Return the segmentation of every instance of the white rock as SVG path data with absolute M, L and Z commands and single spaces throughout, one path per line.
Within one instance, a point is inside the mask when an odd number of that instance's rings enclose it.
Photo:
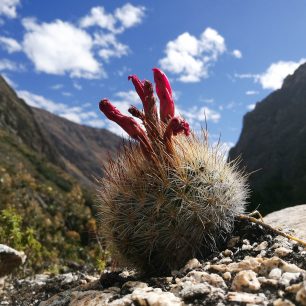
M 252 304 L 264 304 L 267 300 L 265 296 L 264 295 L 254 294 L 242 292 L 229 292 L 227 296 L 227 300 L 231 302 L 238 302 Z
M 291 281 L 295 281 L 296 280 L 300 277 L 300 273 L 284 272 L 286 273 L 283 273 L 279 282 L 286 287 L 289 286 Z
M 273 268 L 269 274 L 269 278 L 278 280 L 279 279 L 281 278 L 282 274 L 282 270 L 278 268 Z
M 232 287 L 230 287 L 234 290 L 241 291 L 249 290 L 253 291 L 257 291 L 260 289 L 261 285 L 257 278 L 257 274 L 253 271 L 249 270 L 244 270 L 246 271 L 240 271 L 235 277 L 232 283 Z
M 275 252 L 275 255 L 280 257 L 284 257 L 293 252 L 292 251 L 292 250 L 289 249 L 284 247 L 280 247 L 276 248 L 274 252 Z
M 197 260 L 199 259 L 194 258 L 190 260 L 189 260 L 185 266 L 179 271 L 185 273 L 186 273 L 186 272 L 194 269 L 199 268 L 201 267 L 201 263 Z
M 259 245 L 254 248 L 254 251 L 260 251 L 264 250 L 268 247 L 268 243 L 267 241 L 263 241 L 263 242 L 259 244 Z
M 232 277 L 230 272 L 226 272 L 223 274 L 223 278 L 226 280 L 231 280 Z
M 159 288 L 151 289 L 151 291 L 138 288 L 132 293 L 131 297 L 132 301 L 137 305 L 142 306 L 180 306 L 184 305 L 180 298 L 176 297 L 173 293 L 169 292 L 164 292 Z
M 218 275 L 213 273 L 209 273 L 200 271 L 190 271 L 182 280 L 182 281 L 187 280 L 192 280 L 194 284 L 195 283 L 199 283 L 206 282 L 211 285 L 215 287 L 223 288 L 227 288 L 227 286 L 224 281 L 222 277 Z

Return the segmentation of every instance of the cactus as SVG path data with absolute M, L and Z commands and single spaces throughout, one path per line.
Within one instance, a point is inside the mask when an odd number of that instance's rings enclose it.
M 149 81 L 141 81 L 134 75 L 130 77 L 143 103 L 144 111 L 137 110 L 133 105 L 129 112 L 142 121 L 146 131 L 134 118 L 122 115 L 106 98 L 100 102 L 100 109 L 108 118 L 116 122 L 134 139 L 140 143 L 131 142 L 125 147 L 116 160 L 110 160 L 105 169 L 106 176 L 101 180 L 100 201 L 98 206 L 101 232 L 108 243 L 113 255 L 125 266 L 135 267 L 144 272 L 152 274 L 162 274 L 181 267 L 191 258 L 206 256 L 216 249 L 220 242 L 224 240 L 232 230 L 235 217 L 244 212 L 248 190 L 245 176 L 239 172 L 235 163 L 227 163 L 220 151 L 220 146 L 209 146 L 205 130 L 200 138 L 191 132 L 188 124 L 184 119 L 174 116 L 174 104 L 170 84 L 164 73 L 155 67 L 153 70 L 157 93 L 160 100 L 160 120 L 158 116 L 152 85 Z

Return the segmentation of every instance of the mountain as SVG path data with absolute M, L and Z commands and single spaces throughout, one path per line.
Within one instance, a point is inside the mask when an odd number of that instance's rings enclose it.
M 249 180 L 252 192 L 250 209 L 256 209 L 259 205 L 259 210 L 266 213 L 306 202 L 306 89 L 306 64 L 303 64 L 295 71 L 293 75 L 289 75 L 284 81 L 282 87 L 272 93 L 256 105 L 255 109 L 244 116 L 242 132 L 236 145 L 229 151 L 229 159 L 232 160 L 240 156 L 241 160 L 240 167 L 245 168 L 247 172 L 251 173 Z
M 45 156 L 47 160 L 57 165 L 75 177 L 82 184 L 94 188 L 95 179 L 103 176 L 101 165 L 109 155 L 114 155 L 122 143 L 121 138 L 105 129 L 98 129 L 74 123 L 68 120 L 41 109 L 30 107 L 21 99 L 19 99 L 13 89 L 8 85 L 4 79 L 0 76 L 0 128 L 7 130 L 19 137 L 21 141 L 37 152 Z
M 111 155 L 115 154 L 122 143 L 122 139 L 116 135 L 104 129 L 99 129 L 77 124 L 66 119 L 62 118 L 44 110 L 36 108 L 32 108 L 35 118 L 39 125 L 44 136 L 48 141 L 56 152 L 59 159 L 64 165 L 66 170 L 76 178 L 82 184 L 93 187 L 95 182 L 95 178 L 99 178 L 103 176 L 102 167 L 103 162 Z
M 0 241 L 20 250 L 24 250 L 28 256 L 26 272 L 46 270 L 56 271 L 71 261 L 75 263 L 100 264 L 97 260 L 101 260 L 101 249 L 95 240 L 97 236 L 93 208 L 93 200 L 95 196 L 95 178 L 103 175 L 101 165 L 108 155 L 114 155 L 122 142 L 121 138 L 103 129 L 97 129 L 79 125 L 39 109 L 30 107 L 20 98 L 1 76 L 0 78 Z

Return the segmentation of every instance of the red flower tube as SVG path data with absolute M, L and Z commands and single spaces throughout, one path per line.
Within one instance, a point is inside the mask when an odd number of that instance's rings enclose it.
M 156 86 L 156 92 L 159 98 L 160 102 L 160 119 L 165 123 L 169 121 L 170 119 L 174 117 L 175 109 L 175 107 L 172 95 L 172 89 L 170 85 L 169 81 L 167 77 L 161 70 L 157 68 L 153 68 L 154 79 Z

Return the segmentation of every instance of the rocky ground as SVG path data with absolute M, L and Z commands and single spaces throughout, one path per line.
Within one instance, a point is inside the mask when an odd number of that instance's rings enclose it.
M 295 243 L 280 236 L 276 236 L 257 225 L 244 222 L 239 222 L 230 240 L 222 251 L 205 260 L 191 259 L 180 271 L 172 271 L 171 275 L 160 277 L 148 277 L 142 276 L 133 271 L 125 271 L 107 272 L 101 275 L 77 271 L 79 272 L 68 273 L 55 276 L 47 275 L 37 275 L 33 278 L 14 281 L 7 287 L 0 305 L 21 305 L 58 306 L 71 305 L 75 306 L 116 305 L 219 305 L 273 305 L 277 306 L 306 305 L 306 250 Z

